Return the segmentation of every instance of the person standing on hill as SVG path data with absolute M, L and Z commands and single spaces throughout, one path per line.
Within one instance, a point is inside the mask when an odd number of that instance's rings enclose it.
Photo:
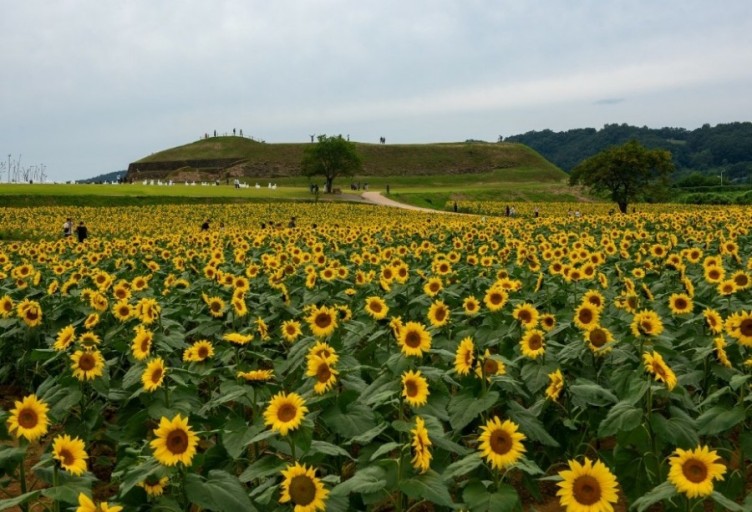
M 86 238 L 88 238 L 88 230 L 83 221 L 81 221 L 76 229 L 77 238 L 79 243 L 83 243 Z

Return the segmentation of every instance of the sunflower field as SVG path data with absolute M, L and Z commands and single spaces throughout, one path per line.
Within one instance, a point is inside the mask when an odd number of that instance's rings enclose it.
M 0 510 L 108 511 L 296 511 L 565 510 L 575 512 L 626 510 L 749 510 L 752 384 L 752 219 L 751 209 L 638 205 L 636 214 L 609 215 L 610 205 L 589 205 L 575 218 L 568 204 L 515 205 L 517 217 L 504 217 L 504 204 L 468 203 L 460 206 L 479 215 L 437 215 L 350 204 L 280 204 L 0 209 L 0 222 L 20 238 L 0 243 Z M 86 220 L 91 237 L 82 243 L 60 235 L 66 217 Z

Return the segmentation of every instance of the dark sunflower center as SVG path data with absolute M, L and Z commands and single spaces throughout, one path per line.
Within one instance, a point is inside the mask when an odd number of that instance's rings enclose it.
M 538 334 L 537 334 L 530 336 L 530 337 L 528 341 L 528 347 L 532 350 L 537 350 L 541 348 L 543 344 L 542 339 Z
M 26 429 L 30 429 L 34 428 L 38 425 L 39 421 L 38 415 L 34 410 L 30 409 L 23 409 L 18 416 L 18 424 L 22 427 Z
M 408 331 L 405 337 L 405 344 L 412 348 L 418 348 L 421 344 L 421 338 L 420 333 L 413 330 Z
M 166 446 L 169 451 L 174 454 L 183 454 L 188 448 L 188 444 L 189 438 L 186 432 L 180 428 L 172 431 L 167 435 L 166 442 Z
M 150 340 L 148 339 L 143 339 L 140 344 L 140 348 L 141 352 L 148 352 L 150 347 Z
M 323 383 L 328 382 L 332 374 L 328 364 L 323 363 L 318 366 L 316 373 L 316 377 L 319 382 Z
M 740 324 L 740 332 L 745 336 L 752 336 L 752 319 L 747 318 L 747 319 L 742 320 Z
M 602 329 L 593 329 L 590 334 L 590 342 L 594 347 L 599 348 L 603 346 L 607 341 L 607 337 L 605 333 Z
M 640 331 L 643 333 L 650 334 L 653 330 L 653 326 L 651 322 L 647 320 L 643 320 L 645 321 L 640 322 Z
M 151 379 L 153 383 L 158 383 L 160 380 L 163 374 L 163 372 L 162 368 L 157 368 L 152 372 Z
M 200 346 L 197 353 L 199 357 L 203 359 L 204 358 L 208 357 L 209 353 L 208 348 L 204 346 Z
M 588 324 L 593 321 L 593 316 L 592 312 L 588 309 L 584 309 L 579 312 L 579 320 L 584 324 Z
M 418 392 L 418 387 L 417 383 L 413 380 L 412 379 L 408 379 L 405 383 L 405 389 L 407 396 L 412 398 L 413 397 L 417 396 Z
M 291 481 L 289 487 L 289 493 L 292 500 L 296 505 L 306 506 L 313 502 L 316 496 L 316 487 L 312 479 L 305 475 L 297 475 Z
M 666 372 L 662 365 L 654 363 L 653 367 L 654 371 L 654 373 L 662 378 L 666 379 Z
M 319 328 L 324 329 L 330 326 L 332 321 L 331 316 L 327 313 L 319 313 L 315 319 L 315 323 Z
M 578 477 L 573 484 L 573 496 L 578 503 L 582 505 L 592 505 L 599 502 L 601 498 L 601 491 L 599 482 L 592 476 L 588 475 L 583 475 Z
M 66 449 L 62 449 L 58 454 L 62 465 L 67 466 L 73 465 L 76 459 L 74 455 L 70 451 Z
M 503 299 L 502 295 L 498 293 L 492 293 L 489 299 L 492 304 L 497 305 L 501 303 Z
M 740 287 L 745 287 L 749 282 L 749 281 L 748 277 L 744 274 L 740 274 L 734 277 L 734 282 Z
M 505 431 L 500 429 L 496 429 L 491 434 L 489 443 L 492 451 L 497 454 L 502 455 L 507 454 L 512 448 L 512 440 L 510 435 Z
M 443 308 L 437 308 L 435 312 L 435 319 L 440 322 L 443 321 L 446 317 L 446 310 Z
M 681 298 L 677 298 L 675 302 L 675 308 L 678 310 L 682 311 L 687 309 L 688 305 L 685 299 Z
M 38 313 L 36 309 L 37 308 L 32 308 L 28 310 L 27 309 L 26 316 L 27 319 L 32 321 L 37 319 L 38 317 Z
M 430 291 L 434 293 L 438 292 L 440 288 L 440 285 L 437 283 L 431 283 L 429 287 Z
M 218 312 L 222 309 L 222 305 L 219 302 L 215 301 L 211 303 L 210 309 L 214 312 Z
M 476 308 L 476 304 L 473 302 L 468 302 L 466 305 L 466 309 L 469 311 L 474 311 Z
M 297 409 L 294 405 L 289 403 L 285 403 L 278 409 L 277 416 L 280 421 L 284 423 L 290 422 L 294 419 L 296 415 Z
M 523 310 L 519 312 L 519 320 L 524 323 L 528 323 L 530 322 L 532 318 L 530 312 L 526 310 Z
M 81 370 L 85 371 L 90 371 L 95 368 L 95 360 L 94 356 L 88 353 L 84 353 L 79 359 L 78 365 Z
M 682 466 L 682 471 L 684 476 L 693 483 L 700 483 L 706 480 L 708 473 L 708 468 L 703 462 L 695 459 L 688 459 Z
M 376 313 L 380 313 L 382 311 L 382 307 L 381 304 L 375 301 L 370 304 L 370 308 L 372 312 Z

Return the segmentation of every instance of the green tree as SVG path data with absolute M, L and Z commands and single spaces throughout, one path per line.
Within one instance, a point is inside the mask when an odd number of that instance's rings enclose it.
M 621 212 L 626 214 L 629 203 L 634 201 L 637 197 L 656 189 L 665 188 L 674 169 L 671 153 L 666 150 L 657 149 L 649 150 L 633 139 L 622 145 L 609 148 L 583 161 L 575 167 L 570 175 L 570 185 L 583 184 L 595 193 L 609 192 L 612 200 L 617 203 Z
M 325 177 L 326 181 L 325 191 L 332 193 L 334 179 L 339 176 L 352 176 L 362 168 L 362 163 L 354 144 L 344 139 L 340 136 L 333 136 L 319 135 L 317 143 L 309 145 L 305 148 L 301 165 L 302 175 L 310 177 L 319 175 Z

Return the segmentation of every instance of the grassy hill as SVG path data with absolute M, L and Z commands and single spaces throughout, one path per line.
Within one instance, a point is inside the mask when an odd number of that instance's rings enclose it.
M 472 174 L 477 177 L 501 174 L 509 181 L 558 182 L 567 177 L 564 173 L 533 150 L 520 143 L 462 143 L 416 144 L 375 144 L 355 143 L 363 162 L 362 176 L 355 176 L 354 180 L 376 183 L 396 177 L 420 179 L 421 184 L 431 181 L 442 183 L 455 180 L 450 177 Z M 286 143 L 270 144 L 240 137 L 230 136 L 209 138 L 156 153 L 130 164 L 128 177 L 135 180 L 147 178 L 160 179 L 172 179 L 176 181 L 240 178 L 250 182 L 254 179 L 280 179 L 290 185 L 307 183 L 307 179 L 299 177 L 299 167 L 306 143 L 290 144 Z M 425 180 L 429 176 L 437 179 Z

